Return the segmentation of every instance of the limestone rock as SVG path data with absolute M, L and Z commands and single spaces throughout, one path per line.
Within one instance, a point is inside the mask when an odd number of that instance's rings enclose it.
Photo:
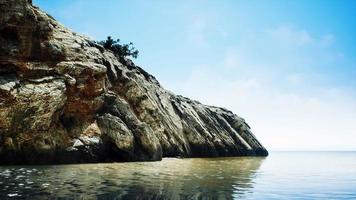
M 66 163 L 159 160 L 163 157 L 200 157 L 223 156 L 266 156 L 268 153 L 251 132 L 245 120 L 223 108 L 208 106 L 181 96 L 176 95 L 164 89 L 154 77 L 128 59 L 116 57 L 113 53 L 84 36 L 75 33 L 66 28 L 35 6 L 29 0 L 0 0 L 0 160 L 0 164 Z

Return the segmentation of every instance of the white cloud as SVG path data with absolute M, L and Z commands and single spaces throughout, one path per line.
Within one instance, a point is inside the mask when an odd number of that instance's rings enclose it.
M 267 29 L 267 33 L 275 39 L 280 41 L 288 45 L 298 45 L 298 46 L 310 44 L 314 42 L 314 40 L 306 30 L 300 29 L 300 30 L 290 26 L 279 26 L 279 27 L 268 30 Z
M 226 53 L 223 63 L 223 67 L 224 66 L 230 69 L 231 69 L 239 67 L 244 67 L 243 64 L 243 60 L 236 51 L 231 50 Z
M 293 73 L 295 74 L 291 74 L 287 76 L 286 75 L 286 80 L 290 83 L 296 85 L 303 83 L 305 80 L 304 76 L 302 75 L 304 74 L 298 73 Z
M 277 26 L 277 27 L 266 30 L 267 35 L 269 35 L 274 41 L 278 41 L 278 44 L 281 44 L 291 46 L 298 46 L 313 45 L 325 47 L 330 46 L 334 43 L 335 39 L 335 38 L 334 34 L 328 33 L 319 37 L 313 35 L 309 32 L 308 31 L 303 29 L 299 29 L 293 26 L 289 26 L 286 25 L 282 26 Z
M 297 92 L 284 92 L 256 78 L 228 80 L 215 71 L 199 69 L 199 70 L 192 72 L 191 76 L 182 84 L 173 89 L 192 98 L 197 99 L 203 103 L 213 105 L 217 105 L 229 108 L 246 119 L 259 139 L 268 149 L 277 150 L 356 150 L 356 100 L 342 90 L 337 88 L 317 91 L 316 95 L 304 95 Z
M 193 67 L 190 76 L 175 83 L 170 82 L 169 87 L 174 91 L 207 104 L 225 107 L 244 117 L 251 126 L 256 135 L 267 148 L 273 150 L 356 150 L 356 99 L 353 93 L 339 87 L 331 88 L 327 85 L 317 84 L 319 80 L 327 80 L 331 78 L 319 70 L 313 71 L 314 66 L 316 68 L 323 64 L 324 60 L 331 55 L 338 56 L 340 52 L 329 50 L 323 47 L 332 45 L 335 39 L 331 33 L 319 38 L 314 37 L 305 30 L 286 27 L 279 27 L 264 35 L 259 35 L 258 40 L 253 34 L 245 35 L 240 35 L 242 43 L 231 47 L 227 47 L 224 58 L 220 61 Z M 303 54 L 295 54 L 297 48 L 299 52 L 312 52 Z M 275 44 L 286 47 L 279 48 Z
M 204 46 L 205 45 L 207 45 L 207 38 L 206 33 L 208 30 L 208 26 L 206 20 L 203 16 L 195 16 L 189 24 L 189 29 L 188 27 L 187 37 L 188 41 L 192 43 L 192 44 Z
M 228 31 L 222 26 L 218 23 L 217 24 L 218 18 L 213 15 L 205 13 L 194 13 L 193 15 L 188 18 L 187 18 L 185 23 L 187 24 L 186 31 L 186 38 L 189 43 L 193 45 L 205 46 L 209 45 L 210 39 L 213 37 L 219 38 L 219 39 L 223 38 L 227 38 L 229 35 Z

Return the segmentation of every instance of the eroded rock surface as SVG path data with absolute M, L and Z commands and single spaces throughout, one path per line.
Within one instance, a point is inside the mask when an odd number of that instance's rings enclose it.
M 27 0 L 0 0 L 0 164 L 105 162 L 120 161 L 159 160 L 163 157 L 198 157 L 221 156 L 266 156 L 268 153 L 251 132 L 245 120 L 223 108 L 208 106 L 170 92 L 164 89 L 155 78 L 127 59 L 117 57 L 88 38 L 70 31 Z

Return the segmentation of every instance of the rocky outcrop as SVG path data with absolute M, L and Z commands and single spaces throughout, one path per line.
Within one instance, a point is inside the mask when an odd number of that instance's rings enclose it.
M 268 154 L 264 147 L 259 143 L 244 120 L 226 109 L 204 105 L 198 102 L 172 93 L 164 89 L 155 78 L 127 59 L 116 57 L 112 52 L 93 42 L 89 38 L 75 33 L 66 28 L 26 0 L 0 0 L 0 160 L 0 164 L 33 163 L 64 163 L 157 160 L 166 157 L 246 156 L 244 155 L 264 156 Z

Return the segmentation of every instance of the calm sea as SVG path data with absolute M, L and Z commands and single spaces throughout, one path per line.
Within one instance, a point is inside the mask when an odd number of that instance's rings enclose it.
M 6 166 L 0 167 L 0 199 L 132 199 L 356 199 L 356 152 L 271 152 L 269 157 L 263 158 L 244 157 L 240 158 L 188 159 L 177 159 L 171 158 L 158 162 L 117 163 L 111 164 L 89 164 L 67 165 L 33 166 Z

